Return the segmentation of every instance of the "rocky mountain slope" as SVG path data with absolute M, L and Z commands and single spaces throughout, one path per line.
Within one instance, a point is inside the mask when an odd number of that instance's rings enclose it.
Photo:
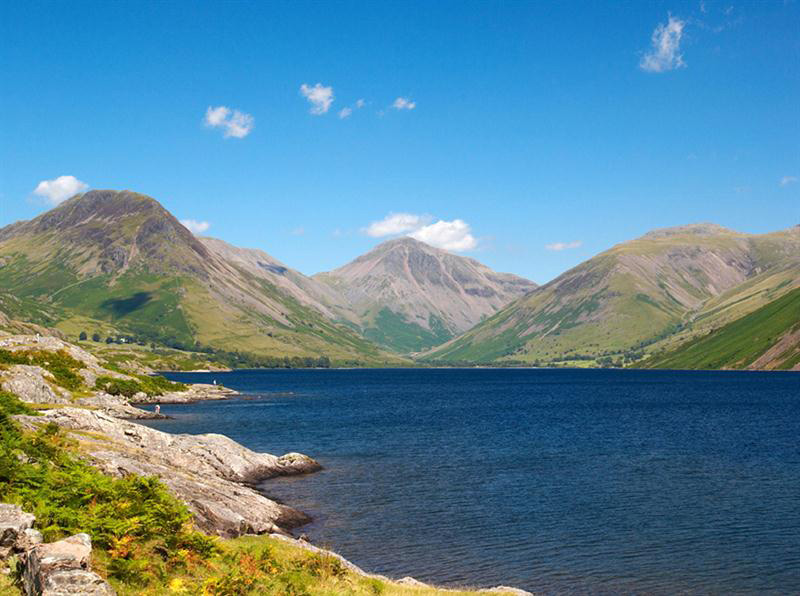
M 12 306 L 15 319 L 57 327 L 74 336 L 82 330 L 125 333 L 145 341 L 180 347 L 199 347 L 267 355 L 309 357 L 327 356 L 337 362 L 381 363 L 393 360 L 345 325 L 335 324 L 325 300 L 336 306 L 336 300 L 325 287 L 289 269 L 263 253 L 236 249 L 218 241 L 197 239 L 154 199 L 134 192 L 92 191 L 76 196 L 31 221 L 15 223 L 0 230 L 0 300 Z
M 318 274 L 315 279 L 329 286 L 342 295 L 350 306 L 341 316 L 358 324 L 367 338 L 400 352 L 415 352 L 437 345 L 468 329 L 520 296 L 534 289 L 537 284 L 514 275 L 495 272 L 475 260 L 435 248 L 411 238 L 401 238 L 386 242 L 344 266 L 328 273 Z
M 709 223 L 653 231 L 635 240 L 618 245 L 572 269 L 520 299 L 463 335 L 425 355 L 429 360 L 489 362 L 514 361 L 532 363 L 602 363 L 603 359 L 613 360 L 617 364 L 643 357 L 649 352 L 665 348 L 675 349 L 681 344 L 752 312 L 800 285 L 800 227 L 763 235 L 742 234 Z
M 694 369 L 800 370 L 800 287 L 789 292 L 748 314 L 668 351 L 656 354 L 643 362 L 643 366 L 651 368 Z

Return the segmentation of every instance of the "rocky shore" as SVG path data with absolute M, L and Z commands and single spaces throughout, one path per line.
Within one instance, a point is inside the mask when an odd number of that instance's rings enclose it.
M 272 534 L 307 550 L 326 553 L 340 560 L 347 569 L 364 576 L 389 581 L 383 577 L 366 573 L 345 559 L 292 537 L 288 531 L 311 521 L 304 513 L 268 498 L 253 488 L 257 483 L 272 477 L 311 473 L 321 469 L 320 464 L 304 454 L 290 453 L 280 456 L 253 452 L 225 436 L 217 434 L 191 435 L 166 433 L 137 424 L 131 420 L 164 416 L 138 408 L 133 404 L 180 403 L 231 398 L 236 392 L 218 385 L 191 385 L 185 390 L 167 392 L 161 395 L 134 394 L 130 399 L 96 390 L 72 392 L 59 386 L 53 374 L 41 366 L 25 364 L 0 365 L 0 388 L 41 409 L 40 416 L 18 415 L 14 417 L 24 429 L 35 430 L 53 422 L 78 443 L 80 454 L 92 465 L 110 476 L 123 477 L 131 474 L 158 477 L 170 492 L 187 504 L 198 528 L 209 534 L 230 538 L 251 534 Z M 16 553 L 24 555 L 25 575 L 22 582 L 27 594 L 114 594 L 109 585 L 87 567 L 90 537 L 82 534 L 45 546 L 33 528 L 33 516 L 0 503 L 0 559 Z M 87 387 L 93 387 L 98 377 L 109 377 L 127 380 L 133 377 L 103 367 L 94 355 L 54 337 L 11 336 L 0 339 L 0 349 L 11 352 L 32 350 L 67 354 L 82 364 L 79 373 Z M 490 591 L 518 594 L 528 593 L 501 586 Z M 399 584 L 418 587 L 424 585 L 411 578 L 404 578 Z M 47 566 L 58 553 L 67 563 Z
M 158 477 L 174 494 L 189 506 L 201 530 L 228 538 L 244 534 L 281 533 L 311 521 L 304 513 L 271 500 L 251 487 L 266 478 L 309 473 L 322 469 L 319 464 L 305 455 L 293 453 L 280 456 L 256 453 L 221 435 L 173 435 L 139 425 L 130 420 L 165 417 L 132 405 L 151 403 L 189 403 L 202 400 L 226 399 L 237 394 L 233 390 L 217 385 L 195 384 L 185 389 L 152 396 L 139 392 L 130 399 L 96 390 L 73 393 L 56 384 L 53 374 L 41 366 L 17 364 L 0 369 L 0 388 L 16 395 L 23 401 L 44 408 L 39 416 L 17 416 L 18 421 L 30 431 L 52 422 L 66 430 L 92 464 L 107 474 L 118 477 L 133 474 Z M 128 380 L 134 378 L 102 366 L 96 357 L 80 348 L 54 337 L 11 336 L 0 338 L 0 348 L 12 352 L 38 352 L 65 353 L 83 365 L 78 371 L 86 386 L 91 388 L 99 377 L 108 377 Z

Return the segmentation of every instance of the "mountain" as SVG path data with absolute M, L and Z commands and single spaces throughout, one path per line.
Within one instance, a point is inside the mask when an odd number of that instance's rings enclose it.
M 440 344 L 472 327 L 513 300 L 537 287 L 533 282 L 514 275 L 495 272 L 473 259 L 453 254 L 407 237 L 388 241 L 344 266 L 333 271 L 316 275 L 314 279 L 325 284 L 343 296 L 349 307 L 340 317 L 356 323 L 366 338 L 398 352 L 416 352 Z
M 92 191 L 76 196 L 31 221 L 15 223 L 0 230 L 0 296 L 7 295 L 15 318 L 58 328 L 72 336 L 82 331 L 133 334 L 137 339 L 174 346 L 209 348 L 278 357 L 328 357 L 339 362 L 384 363 L 388 356 L 346 326 L 332 322 L 326 301 L 338 307 L 328 288 L 292 270 L 262 252 L 234 248 L 220 241 L 196 238 L 153 198 L 129 191 Z
M 696 224 L 653 231 L 640 238 L 616 246 L 579 265 L 513 303 L 466 333 L 425 355 L 426 360 L 450 361 L 597 364 L 613 361 L 617 363 L 639 359 L 659 349 L 671 349 L 754 311 L 800 285 L 800 227 L 764 235 L 747 235 L 711 224 Z
M 800 287 L 789 292 L 748 314 L 666 353 L 657 354 L 644 362 L 644 366 L 651 368 L 692 369 L 739 369 L 800 370 Z

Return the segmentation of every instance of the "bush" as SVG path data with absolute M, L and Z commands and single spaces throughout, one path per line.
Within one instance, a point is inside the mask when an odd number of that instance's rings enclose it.
M 61 350 L 55 352 L 40 350 L 12 351 L 0 349 L 0 364 L 22 364 L 39 366 L 52 374 L 56 383 L 62 387 L 73 391 L 81 388 L 83 381 L 82 377 L 75 372 L 85 367 L 83 363 L 71 357 L 67 351 Z
M 10 416 L 25 411 L 26 407 L 14 395 L 0 393 L 0 501 L 18 504 L 36 516 L 38 527 L 48 542 L 81 532 L 89 532 L 96 547 L 105 551 L 110 557 L 107 570 L 110 576 L 125 582 L 145 585 L 156 579 L 150 570 L 159 560 L 168 566 L 175 553 L 181 553 L 182 558 L 202 561 L 217 553 L 216 540 L 194 530 L 188 508 L 170 494 L 157 478 L 133 476 L 117 479 L 106 476 L 70 453 L 71 442 L 61 434 L 57 425 L 51 424 L 35 433 L 24 433 Z
M 121 395 L 128 398 L 131 398 L 138 393 L 142 392 L 151 397 L 162 395 L 167 392 L 174 391 L 181 391 L 187 388 L 186 384 L 180 383 L 172 382 L 160 376 L 134 375 L 134 379 L 120 379 L 107 376 L 98 377 L 95 384 L 95 389 L 104 391 L 112 395 Z

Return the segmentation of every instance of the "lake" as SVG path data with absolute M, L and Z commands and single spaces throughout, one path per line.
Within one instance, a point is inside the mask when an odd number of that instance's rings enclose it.
M 254 450 L 278 454 L 297 450 L 318 459 L 326 470 L 309 476 L 269 480 L 260 487 L 264 493 L 312 515 L 315 523 L 298 530 L 370 571 L 447 585 L 487 587 L 501 583 L 543 593 L 800 593 L 800 373 L 601 370 L 439 369 L 396 369 L 388 370 L 268 370 L 221 373 L 168 373 L 170 379 L 192 382 L 218 382 L 244 393 L 231 401 L 161 406 L 174 419 L 148 422 L 149 426 L 173 433 L 223 433 Z

